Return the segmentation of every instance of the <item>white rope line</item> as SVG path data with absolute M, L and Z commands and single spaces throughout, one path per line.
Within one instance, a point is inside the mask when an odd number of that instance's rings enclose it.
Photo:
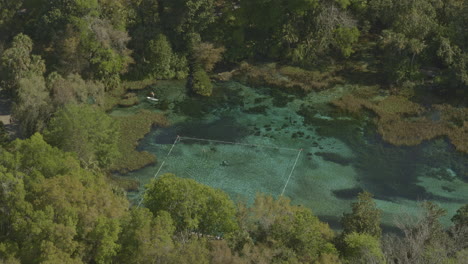
M 283 196 L 284 193 L 287 185 L 288 185 L 290 179 L 292 175 L 299 158 L 300 155 L 302 151 L 302 149 L 300 149 L 300 151 L 298 153 L 293 166 L 290 173 L 286 183 L 285 186 L 284 186 L 280 196 Z
M 289 150 L 298 151 L 299 149 L 288 148 L 282 147 L 270 146 L 266 145 L 254 144 L 241 143 L 233 142 L 218 140 L 213 140 L 197 138 L 187 137 L 180 137 L 180 140 L 186 139 L 193 140 L 203 141 L 220 143 L 233 144 L 248 146 L 262 147 L 265 148 L 278 149 Z
M 153 179 L 155 179 L 161 170 L 165 163 L 167 159 L 170 155 L 177 142 L 181 139 L 180 138 L 178 135 L 177 137 L 168 153 L 167 154 L 164 160 L 161 164 L 159 168 L 153 177 Z M 144 195 L 146 191 L 146 188 L 145 191 L 141 194 L 141 198 L 138 204 L 138 206 L 139 208 L 144 198 Z

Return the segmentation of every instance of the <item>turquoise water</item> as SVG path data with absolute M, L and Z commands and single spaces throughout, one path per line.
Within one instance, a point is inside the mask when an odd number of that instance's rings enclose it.
M 141 182 L 140 192 L 128 194 L 131 199 L 138 201 L 145 185 L 160 169 L 159 174 L 170 172 L 182 177 L 192 178 L 207 185 L 225 190 L 233 199 L 251 201 L 259 191 L 277 196 L 282 194 L 292 199 L 293 203 L 310 207 L 315 214 L 335 227 L 343 212 L 348 212 L 358 192 L 365 190 L 372 192 L 375 196 L 378 207 L 383 210 L 383 224 L 390 229 L 398 218 L 415 216 L 419 213 L 418 204 L 424 200 L 434 201 L 449 212 L 443 220 L 446 225 L 457 209 L 468 202 L 468 156 L 455 152 L 449 142 L 442 138 L 430 141 L 414 147 L 396 147 L 383 142 L 370 121 L 365 118 L 357 120 L 336 111 L 327 103 L 358 87 L 338 86 L 320 93 L 288 95 L 277 89 L 263 88 L 253 88 L 234 82 L 218 83 L 211 98 L 191 98 L 186 96 L 184 82 L 161 82 L 152 88 L 161 99 L 161 103 L 151 104 L 143 99 L 148 90 L 141 92 L 142 103 L 131 108 L 115 109 L 112 114 L 121 115 L 131 113 L 143 108 L 166 113 L 172 124 L 169 128 L 156 128 L 141 141 L 139 148 L 154 153 L 159 159 L 159 163 L 125 175 Z M 177 136 L 184 137 L 174 144 Z

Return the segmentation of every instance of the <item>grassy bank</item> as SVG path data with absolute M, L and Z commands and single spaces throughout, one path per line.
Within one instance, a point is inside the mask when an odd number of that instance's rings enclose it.
M 134 93 L 126 93 L 129 91 L 134 91 L 144 89 L 150 85 L 154 84 L 156 80 L 148 79 L 138 81 L 127 81 L 123 82 L 121 86 L 107 93 L 105 98 L 104 103 L 103 109 L 106 111 L 110 110 L 118 105 L 126 107 L 134 105 L 138 103 L 138 99 Z
M 167 126 L 168 122 L 162 114 L 157 114 L 147 110 L 143 110 L 134 115 L 119 117 L 113 117 L 120 122 L 121 136 L 121 143 L 119 146 L 122 156 L 115 163 L 112 168 L 112 170 L 122 173 L 126 173 L 130 171 L 136 170 L 156 162 L 156 157 L 150 153 L 145 151 L 140 152 L 136 150 L 139 140 L 143 138 L 146 134 L 150 132 L 152 126 L 156 125 L 161 126 Z

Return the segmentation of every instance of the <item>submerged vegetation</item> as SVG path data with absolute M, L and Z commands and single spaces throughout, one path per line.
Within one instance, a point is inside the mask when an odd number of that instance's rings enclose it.
M 457 150 L 468 153 L 468 112 L 468 108 L 459 108 L 448 105 L 434 105 L 427 109 L 403 96 L 391 96 L 376 99 L 359 97 L 351 94 L 333 102 L 333 104 L 343 110 L 353 114 L 363 113 L 363 110 L 369 110 L 376 114 L 375 123 L 384 140 L 396 145 L 416 145 L 425 140 L 429 140 L 441 136 L 447 136 L 454 145 Z
M 141 152 L 136 150 L 139 140 L 143 138 L 150 130 L 154 126 L 167 126 L 168 122 L 163 115 L 154 113 L 146 110 L 143 110 L 134 115 L 117 117 L 113 117 L 120 125 L 120 138 L 118 147 L 121 155 L 113 164 L 111 170 L 123 173 L 141 168 L 156 162 L 156 157 L 148 152 L 144 151 Z
M 272 100 L 273 105 L 284 107 L 294 100 L 293 94 L 305 97 L 347 83 L 332 105 L 358 118 L 371 116 L 376 129 L 385 141 L 395 145 L 414 145 L 445 135 L 459 152 L 468 153 L 468 1 L 458 0 L 159 0 L 19 0 L 0 2 L 0 96 L 13 106 L 3 114 L 12 124 L 0 124 L 0 263 L 337 263 L 462 263 L 468 259 L 468 205 L 461 207 L 452 219 L 452 226 L 444 228 L 438 221 L 446 212 L 433 203 L 423 202 L 420 216 L 399 222 L 400 235 L 383 234 L 380 226 L 381 214 L 369 192 L 360 193 L 350 212 L 342 215 L 342 232 L 337 233 L 305 207 L 291 204 L 287 198 L 259 194 L 252 204 L 234 203 L 223 191 L 172 175 L 165 175 L 149 183 L 142 208 L 131 205 L 124 189 L 138 189 L 137 182 L 112 180 L 112 172 L 126 173 L 159 161 L 153 154 L 136 150 L 139 141 L 154 127 L 170 126 L 164 111 L 176 108 L 191 117 L 199 117 L 210 107 L 204 97 L 217 97 L 222 86 L 213 85 L 211 79 L 226 80 L 232 78 L 270 92 L 263 100 Z M 380 171 L 385 162 L 374 157 L 387 150 L 397 162 L 408 162 L 397 148 L 384 149 L 376 147 L 357 152 L 357 159 L 323 151 L 313 154 L 337 164 L 373 167 L 372 175 L 365 176 L 394 188 L 391 183 L 407 176 L 396 168 Z M 160 101 L 154 110 L 144 110 L 130 116 L 109 116 L 106 112 L 117 106 L 130 107 L 140 104 L 139 91 L 165 79 L 178 79 L 187 83 L 187 93 L 174 95 L 169 87 L 155 95 Z M 296 108 L 306 124 L 313 122 L 325 124 L 329 120 L 315 116 L 317 111 L 303 105 Z M 323 136 L 352 137 L 357 134 L 324 125 L 316 132 Z M 430 171 L 432 179 L 452 179 L 454 173 L 446 167 Z M 448 158 L 436 150 L 426 155 L 435 165 Z M 256 106 L 241 111 L 265 115 L 267 107 L 259 101 Z M 468 175 L 466 165 L 451 161 L 454 169 Z M 243 97 L 231 93 L 221 100 L 237 102 Z M 350 187 L 336 192 L 346 195 L 359 189 Z M 304 137 L 303 133 L 295 131 L 289 139 Z M 265 134 L 274 128 L 266 124 L 261 131 Z M 405 198 L 409 197 L 409 186 L 402 191 Z M 339 124 L 354 122 L 342 119 Z M 448 193 L 451 186 L 443 186 Z

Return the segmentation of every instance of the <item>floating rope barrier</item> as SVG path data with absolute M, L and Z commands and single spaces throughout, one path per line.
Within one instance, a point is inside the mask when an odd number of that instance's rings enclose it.
M 231 144 L 247 146 L 260 147 L 264 148 L 277 149 L 289 150 L 296 151 L 301 150 L 299 149 L 287 148 L 283 147 L 271 146 L 267 145 L 255 144 L 251 144 L 243 143 L 233 142 L 218 140 L 213 140 L 197 138 L 189 137 L 180 137 L 181 140 L 185 139 L 192 140 L 220 143 Z
M 288 178 L 286 184 L 285 184 L 281 193 L 280 196 L 284 196 L 283 195 L 288 184 L 293 173 L 298 161 L 300 155 L 303 150 L 304 149 L 300 149 L 296 157 L 295 161 Z
M 177 136 L 169 151 L 165 157 L 164 161 L 162 162 L 157 171 L 154 175 L 152 179 L 156 179 L 161 171 L 172 152 L 174 148 L 177 143 L 183 140 L 189 140 L 209 142 L 236 145 L 255 147 L 273 149 L 293 151 L 298 151 L 296 158 L 281 193 L 280 196 L 283 196 L 286 188 L 292 176 L 298 161 L 301 153 L 302 153 L 303 149 L 298 149 L 274 146 L 257 144 L 251 144 L 234 142 L 219 140 L 214 140 L 199 138 L 189 137 L 185 137 Z M 137 206 L 140 207 L 143 201 L 146 190 L 141 194 L 141 198 Z
M 173 144 L 169 151 L 164 160 L 161 164 L 159 168 L 155 174 L 154 173 L 153 179 L 155 179 L 158 175 L 165 163 L 167 159 L 170 155 L 177 142 L 181 139 L 179 138 L 181 137 L 177 136 L 176 139 Z M 144 198 L 144 193 L 145 195 L 146 189 L 142 194 L 142 196 L 138 204 L 138 206 L 139 208 Z

